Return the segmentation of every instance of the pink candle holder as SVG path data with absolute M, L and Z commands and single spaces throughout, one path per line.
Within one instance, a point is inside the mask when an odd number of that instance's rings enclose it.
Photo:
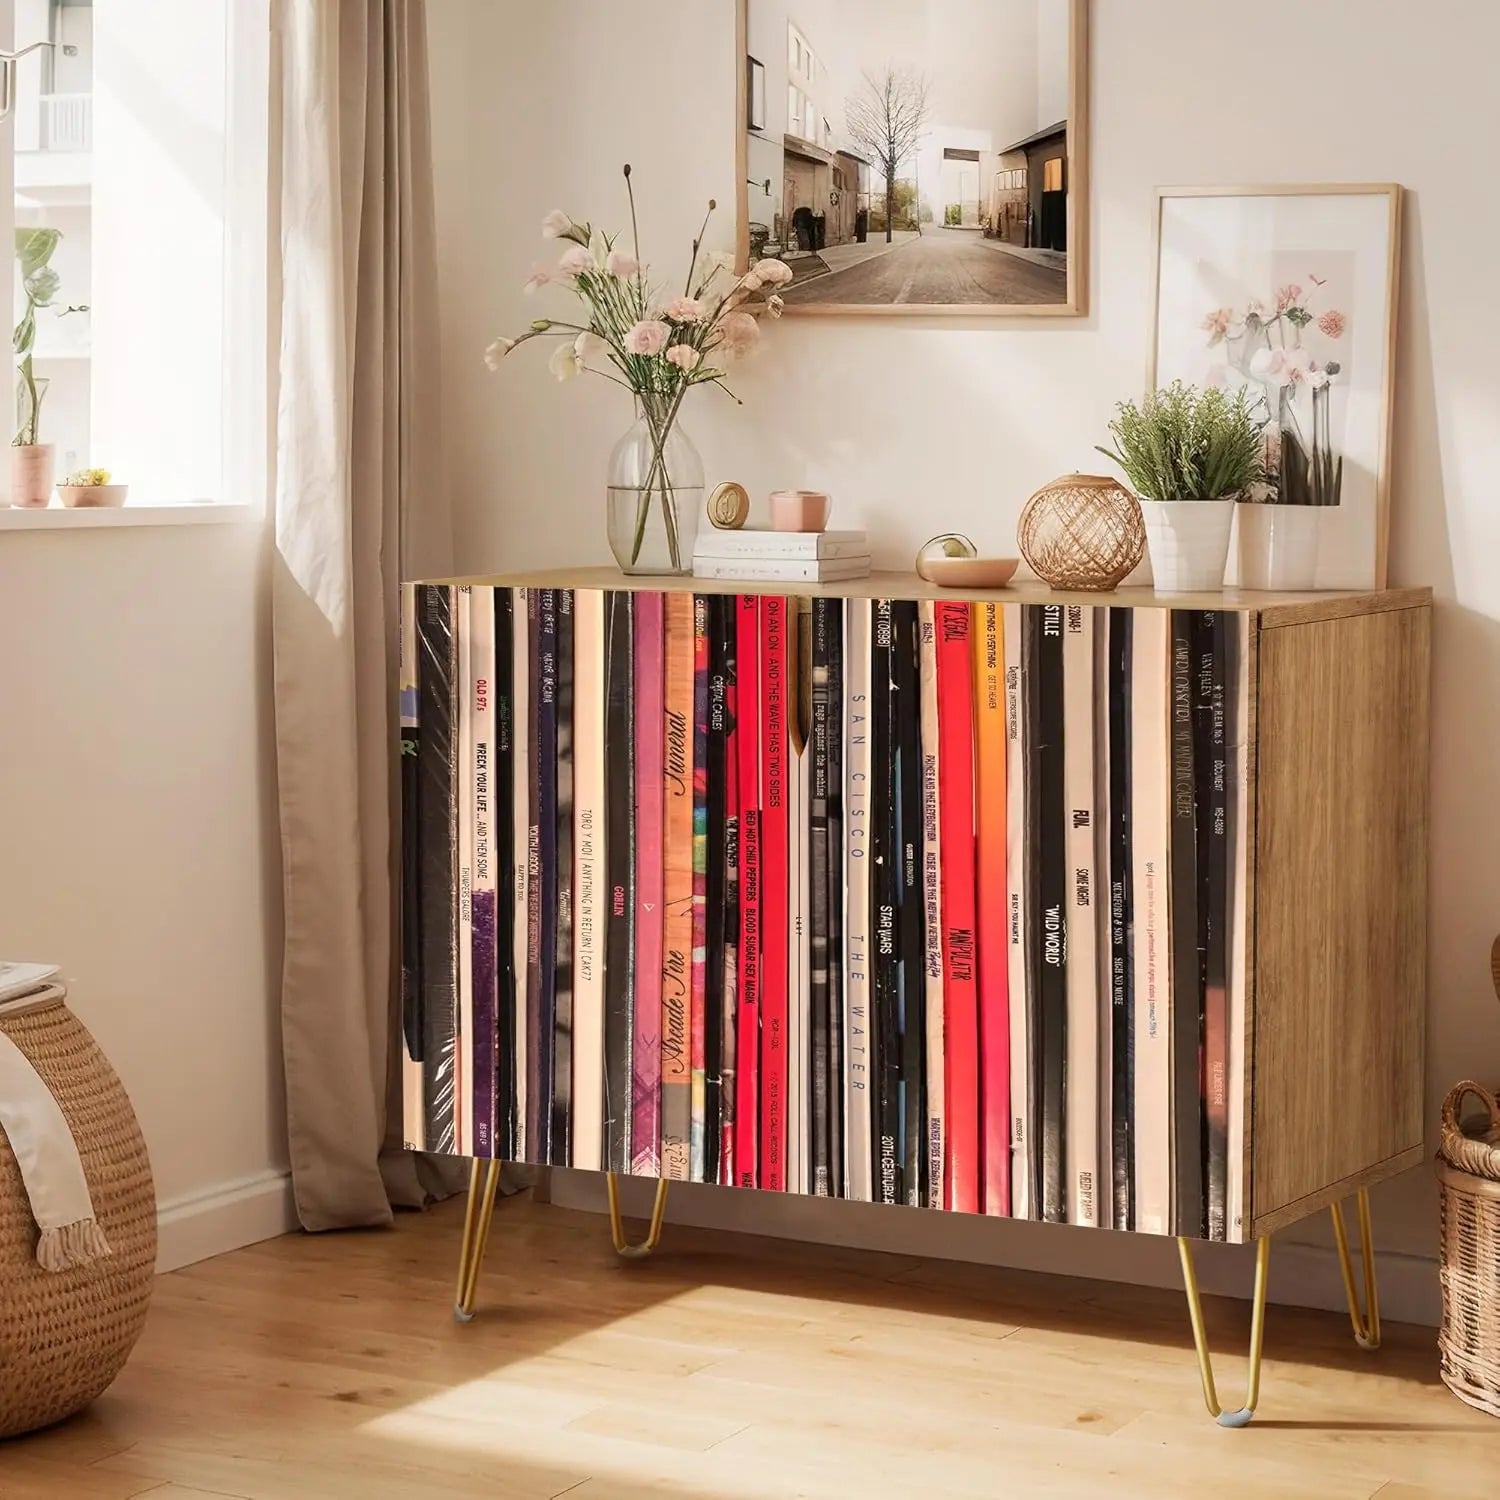
M 799 532 L 820 532 L 826 529 L 831 505 L 831 498 L 827 493 L 808 490 L 773 491 L 769 497 L 772 527 L 776 531 Z

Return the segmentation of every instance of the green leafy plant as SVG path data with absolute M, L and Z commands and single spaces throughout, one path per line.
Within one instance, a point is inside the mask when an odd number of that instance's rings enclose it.
M 1243 388 L 1231 396 L 1219 389 L 1200 390 L 1178 381 L 1147 396 L 1139 407 L 1133 402 L 1119 403 L 1109 429 L 1116 446 L 1097 449 L 1120 466 L 1139 497 L 1150 500 L 1214 500 L 1242 496 L 1263 477 L 1263 420 L 1258 420 L 1250 397 Z
M 19 264 L 26 306 L 13 334 L 13 344 L 21 384 L 19 394 L 19 424 L 12 446 L 35 445 L 38 441 L 40 409 L 45 390 L 45 380 L 39 385 L 33 371 L 33 354 L 36 338 L 38 309 L 54 307 L 61 279 L 50 263 L 62 235 L 54 228 L 17 228 L 14 232 L 14 251 Z M 65 306 L 58 309 L 58 315 L 86 311 L 86 307 Z

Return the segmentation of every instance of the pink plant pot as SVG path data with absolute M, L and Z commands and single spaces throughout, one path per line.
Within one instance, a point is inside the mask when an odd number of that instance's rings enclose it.
M 18 508 L 46 508 L 50 503 L 53 489 L 55 450 L 52 444 L 12 445 L 11 450 L 11 503 Z
M 770 505 L 772 528 L 777 531 L 800 532 L 820 532 L 826 529 L 831 505 L 830 496 L 824 492 L 797 490 L 771 492 Z

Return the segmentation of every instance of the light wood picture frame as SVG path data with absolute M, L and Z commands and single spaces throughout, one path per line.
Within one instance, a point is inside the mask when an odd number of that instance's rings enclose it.
M 972 0 L 972 25 L 934 57 L 925 39 L 929 0 L 894 0 L 877 26 L 860 0 L 825 0 L 803 12 L 783 0 L 736 0 L 735 150 L 738 266 L 768 256 L 786 261 L 798 275 L 782 293 L 788 315 L 881 316 L 1080 316 L 1086 314 L 1089 254 L 1089 0 Z M 752 56 L 765 67 L 765 125 L 750 127 L 747 59 Z M 1016 57 L 1016 86 L 986 85 L 988 60 Z M 902 27 L 924 40 L 906 46 Z
M 1283 498 L 1285 489 L 1318 506 L 1317 588 L 1384 588 L 1387 580 L 1391 487 L 1391 454 L 1403 188 L 1393 182 L 1158 187 L 1153 218 L 1153 284 L 1146 388 L 1153 391 L 1174 381 L 1248 389 L 1266 426 L 1268 478 L 1260 496 Z M 1237 584 L 1237 543 L 1231 546 L 1227 584 Z

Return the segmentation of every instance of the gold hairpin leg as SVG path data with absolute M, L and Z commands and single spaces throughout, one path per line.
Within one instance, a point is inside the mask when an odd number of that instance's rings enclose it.
M 638 1244 L 630 1244 L 625 1236 L 620 1210 L 617 1173 L 609 1172 L 607 1176 L 607 1188 L 612 1238 L 615 1250 L 622 1258 L 637 1259 L 649 1256 L 657 1247 L 662 1231 L 669 1181 L 664 1178 L 658 1181 L 649 1230 L 646 1239 Z
M 1246 1426 L 1250 1421 L 1258 1404 L 1270 1246 L 1270 1236 L 1258 1239 L 1250 1340 L 1248 1384 L 1245 1404 L 1239 1410 L 1227 1411 L 1221 1407 L 1217 1395 L 1193 1258 L 1192 1240 L 1180 1237 L 1178 1242 L 1205 1403 L 1210 1414 L 1221 1426 L 1234 1428 Z
M 498 1161 L 476 1158 L 472 1164 L 460 1256 L 454 1314 L 456 1321 L 467 1323 L 473 1319 L 479 1275 L 490 1231 L 502 1164 Z
M 1330 1209 L 1353 1335 L 1358 1346 L 1366 1351 L 1380 1348 L 1381 1337 L 1378 1286 L 1375 1268 L 1368 1191 L 1362 1188 L 1357 1191 L 1356 1202 L 1361 1244 L 1363 1281 L 1366 1312 L 1361 1314 L 1355 1285 L 1342 1204 L 1335 1202 Z

